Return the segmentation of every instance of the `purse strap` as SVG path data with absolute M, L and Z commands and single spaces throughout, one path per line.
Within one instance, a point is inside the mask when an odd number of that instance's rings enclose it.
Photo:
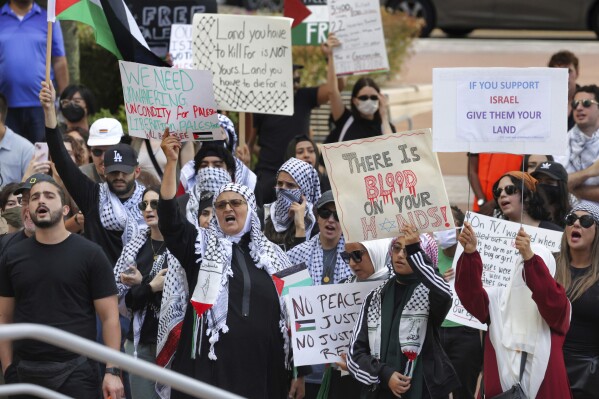
M 521 358 L 520 371 L 519 378 L 519 382 L 521 382 L 525 368 L 525 366 L 527 358 L 527 353 L 526 351 L 522 351 Z

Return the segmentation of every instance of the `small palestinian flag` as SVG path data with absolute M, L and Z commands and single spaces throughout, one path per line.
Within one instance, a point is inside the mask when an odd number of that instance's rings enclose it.
M 316 330 L 316 326 L 315 319 L 308 319 L 304 320 L 296 320 L 295 324 L 296 330 L 296 332 L 301 332 L 312 331 Z
M 208 131 L 209 132 L 193 132 L 193 136 L 194 140 L 197 140 L 210 141 L 214 140 L 214 137 L 212 132 Z

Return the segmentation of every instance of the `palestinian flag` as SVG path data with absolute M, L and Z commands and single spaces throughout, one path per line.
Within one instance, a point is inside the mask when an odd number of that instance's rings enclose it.
M 214 136 L 212 132 L 210 131 L 206 132 L 193 132 L 193 136 L 194 140 L 199 141 L 197 140 L 210 141 L 214 140 Z
M 316 326 L 315 319 L 306 319 L 304 320 L 296 320 L 295 325 L 296 332 L 301 332 L 312 331 L 316 330 Z
M 294 28 L 298 25 L 310 15 L 312 14 L 312 11 L 306 6 L 302 0 L 284 0 L 284 8 L 283 13 L 284 17 L 288 17 L 293 19 L 292 28 Z
M 91 26 L 94 30 L 97 43 L 112 53 L 120 60 L 134 62 L 156 66 L 170 66 L 160 58 L 151 52 L 135 20 L 123 0 L 48 0 L 48 22 L 54 22 L 57 18 L 61 20 L 72 20 L 81 22 Z

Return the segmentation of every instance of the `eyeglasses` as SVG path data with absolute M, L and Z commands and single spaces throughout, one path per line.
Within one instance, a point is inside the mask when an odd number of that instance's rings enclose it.
M 103 155 L 105 152 L 105 150 L 94 148 L 91 151 L 94 156 L 99 157 L 103 156 Z
M 350 259 L 353 259 L 355 263 L 359 263 L 363 260 L 362 255 L 368 251 L 364 249 L 365 250 L 357 250 L 349 252 L 345 251 L 341 252 L 340 256 L 346 264 L 350 264 Z
M 362 96 L 357 96 L 358 100 L 362 101 L 366 101 L 370 99 L 370 100 L 375 101 L 379 100 L 379 99 L 378 95 L 369 95 L 371 96 L 365 95 L 360 95 Z
M 234 199 L 230 200 L 226 200 L 220 201 L 214 203 L 214 207 L 219 210 L 223 210 L 226 209 L 227 205 L 230 205 L 232 209 L 233 208 L 238 208 L 242 206 L 247 203 L 247 202 L 241 199 Z
M 338 214 L 336 211 L 332 211 L 328 209 L 318 209 L 317 212 L 318 216 L 326 220 L 328 220 L 329 219 L 332 214 L 334 218 L 338 223 L 339 219 Z
M 514 185 L 509 185 L 502 188 L 496 188 L 493 192 L 495 199 L 498 199 L 501 195 L 503 190 L 504 192 L 505 190 L 506 195 L 512 195 L 518 192 L 520 190 Z
M 583 100 L 573 100 L 571 103 L 571 105 L 572 109 L 576 109 L 579 104 L 583 104 L 581 105 L 585 108 L 589 108 L 592 104 L 599 104 L 597 101 L 590 99 L 585 99 Z
M 151 208 L 151 209 L 156 210 L 158 206 L 158 200 L 151 200 L 148 202 L 149 201 L 143 201 L 138 204 L 138 207 L 142 212 L 146 210 L 149 202 L 149 204 Z
M 393 245 L 392 248 L 392 253 L 394 254 L 398 254 L 402 252 L 403 251 L 405 251 L 405 247 L 400 245 Z
M 60 100 L 60 104 L 62 108 L 66 107 L 72 103 L 78 106 L 82 107 L 84 103 L 84 100 L 80 98 L 75 98 L 71 99 L 66 99 Z
M 579 216 L 573 213 L 567 215 L 565 219 L 567 226 L 573 226 L 576 221 L 578 220 L 580 224 L 583 228 L 590 228 L 595 222 L 594 218 L 590 215 L 586 214 L 586 215 Z

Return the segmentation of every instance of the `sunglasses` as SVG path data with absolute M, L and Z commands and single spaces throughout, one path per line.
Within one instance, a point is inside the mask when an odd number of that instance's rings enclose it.
M 365 250 L 357 250 L 349 252 L 345 251 L 341 252 L 340 256 L 346 264 L 350 264 L 350 259 L 353 259 L 355 263 L 360 263 L 362 260 L 362 255 L 368 251 L 364 249 Z
M 238 208 L 247 203 L 247 202 L 241 199 L 234 199 L 230 200 L 226 200 L 220 201 L 214 203 L 214 207 L 219 210 L 223 210 L 226 209 L 227 205 L 230 205 L 232 209 L 233 208 Z
M 318 209 L 317 212 L 318 216 L 326 220 L 328 220 L 332 214 L 334 218 L 337 222 L 339 221 L 339 217 L 337 212 L 336 211 L 332 211 L 328 209 Z
M 357 98 L 361 101 L 366 101 L 370 99 L 370 100 L 375 101 L 379 100 L 379 99 L 378 95 L 369 95 L 371 96 L 365 95 L 357 96 Z
M 506 195 L 512 195 L 520 191 L 519 190 L 515 185 L 509 185 L 502 188 L 496 188 L 493 192 L 495 199 L 498 199 L 501 195 L 503 190 L 504 192 L 505 190 Z
M 101 157 L 104 154 L 105 150 L 95 148 L 91 150 L 92 154 L 97 157 Z
M 143 201 L 138 204 L 138 207 L 142 212 L 146 210 L 149 202 L 149 204 L 151 208 L 151 209 L 156 210 L 158 206 L 158 200 L 151 200 L 148 202 L 149 201 Z
M 585 108 L 589 108 L 592 104 L 599 104 L 597 101 L 590 99 L 585 99 L 583 100 L 573 100 L 571 103 L 571 105 L 572 109 L 576 109 L 579 104 L 583 104 L 581 105 Z
M 590 215 L 585 215 L 579 216 L 573 213 L 567 215 L 565 219 L 567 226 L 573 226 L 576 221 L 578 220 L 580 224 L 583 228 L 590 228 L 595 222 L 594 218 Z

